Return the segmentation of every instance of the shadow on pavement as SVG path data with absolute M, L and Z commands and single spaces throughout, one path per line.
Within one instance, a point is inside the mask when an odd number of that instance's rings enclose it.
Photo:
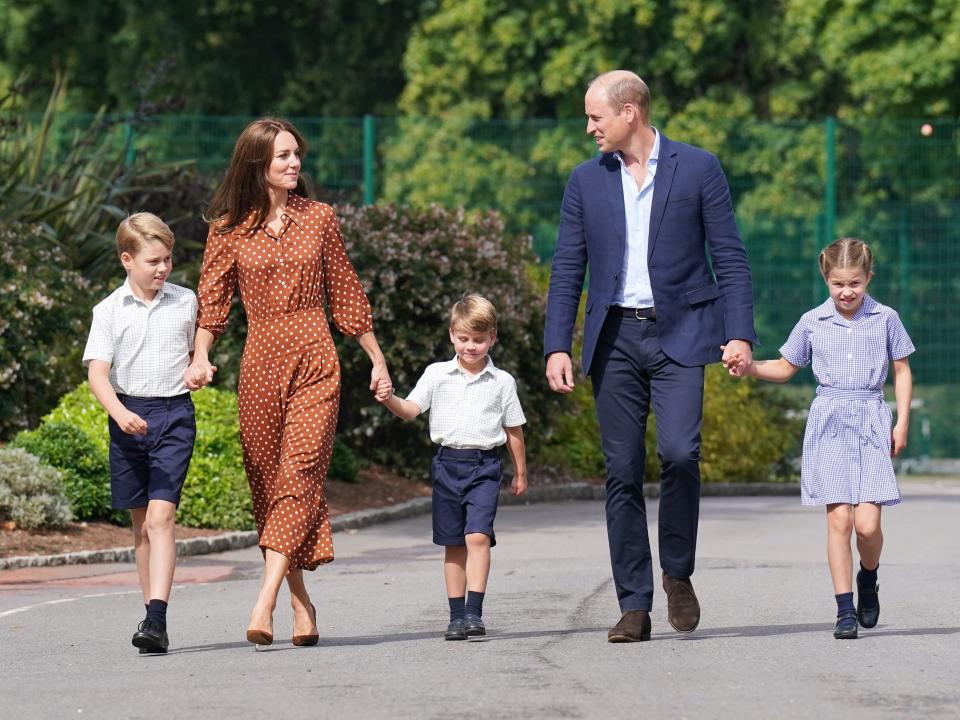
M 679 636 L 679 638 L 688 641 L 716 639 L 735 637 L 760 637 L 796 634 L 812 632 L 821 633 L 833 632 L 833 623 L 805 623 L 789 625 L 758 625 L 738 627 L 718 628 L 713 628 L 695 632 L 691 634 Z M 862 629 L 859 639 L 871 637 L 892 636 L 948 635 L 960 633 L 960 627 L 940 627 L 938 628 L 896 628 Z

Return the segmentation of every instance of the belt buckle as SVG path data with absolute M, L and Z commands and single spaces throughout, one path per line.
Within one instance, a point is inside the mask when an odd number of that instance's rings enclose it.
M 649 318 L 644 317 L 640 314 L 642 309 L 643 308 L 635 308 L 634 310 L 636 319 L 641 320 L 646 320 Z

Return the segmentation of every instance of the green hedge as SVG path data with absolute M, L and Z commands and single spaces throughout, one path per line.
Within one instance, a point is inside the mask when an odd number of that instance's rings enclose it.
M 28 529 L 57 528 L 65 526 L 72 518 L 69 502 L 64 495 L 60 474 L 53 468 L 41 464 L 38 459 L 21 448 L 0 448 L 0 521 L 12 521 L 17 528 Z
M 243 467 L 238 428 L 236 396 L 230 392 L 208 388 L 193 395 L 197 419 L 197 435 L 193 457 L 177 514 L 177 522 L 185 526 L 231 529 L 250 529 L 254 527 L 250 494 Z M 110 509 L 109 437 L 107 427 L 107 415 L 84 383 L 66 395 L 36 430 L 22 432 L 12 441 L 14 446 L 22 447 L 64 473 L 67 495 L 78 518 L 117 520 L 127 515 Z
M 799 456 L 804 424 L 802 417 L 793 411 L 803 407 L 778 388 L 751 380 L 736 380 L 729 377 L 721 365 L 708 366 L 705 379 L 704 414 L 701 436 L 701 477 L 703 483 L 784 481 L 796 476 L 790 461 Z M 554 426 L 552 434 L 538 454 L 538 459 L 543 462 L 569 468 L 584 475 L 604 477 L 605 466 L 589 381 L 581 380 Z M 660 463 L 656 453 L 656 422 L 651 412 L 646 435 L 647 460 L 645 482 L 659 482 Z
M 193 455 L 177 515 L 178 523 L 185 526 L 230 529 L 250 529 L 254 528 L 251 497 L 243 466 L 243 457 L 240 443 L 236 394 L 229 391 L 207 388 L 192 395 L 196 410 L 197 433 Z M 87 384 L 82 384 L 63 398 L 36 430 L 21 432 L 11 444 L 24 449 L 62 472 L 65 491 L 77 518 L 127 522 L 127 513 L 110 509 L 109 438 L 106 413 L 92 395 Z M 337 440 L 329 474 L 332 479 L 357 482 L 358 461 L 349 449 Z

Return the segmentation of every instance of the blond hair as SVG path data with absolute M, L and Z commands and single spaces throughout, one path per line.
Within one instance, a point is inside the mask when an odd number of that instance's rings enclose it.
M 873 254 L 869 246 L 860 239 L 849 237 L 844 237 L 836 240 L 824 249 L 819 256 L 819 269 L 825 280 L 833 269 L 841 269 L 858 268 L 863 270 L 865 276 L 869 276 L 872 272 L 873 262 Z
M 648 86 L 640 77 L 631 71 L 621 70 L 613 70 L 602 74 L 594 78 L 588 86 L 588 90 L 596 86 L 603 91 L 604 96 L 618 114 L 622 112 L 626 104 L 632 103 L 639 109 L 641 118 L 645 124 L 649 122 L 650 94 Z
M 174 234 L 163 220 L 156 215 L 146 212 L 140 212 L 129 216 L 120 223 L 116 235 L 116 241 L 118 256 L 127 253 L 132 256 L 137 254 L 148 241 L 160 242 L 168 251 L 172 250 L 175 240 Z
M 450 331 L 463 330 L 481 333 L 494 333 L 497 329 L 497 313 L 492 303 L 482 296 L 473 293 L 467 294 L 452 306 L 450 313 Z

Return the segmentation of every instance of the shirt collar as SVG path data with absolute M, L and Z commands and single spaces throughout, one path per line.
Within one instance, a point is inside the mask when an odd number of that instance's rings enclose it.
M 651 126 L 651 128 L 654 132 L 655 138 L 648 161 L 648 166 L 652 164 L 656 165 L 658 162 L 660 147 L 660 134 L 655 127 Z M 620 163 L 622 168 L 624 165 L 623 157 L 620 151 L 616 151 L 612 154 Z
M 304 214 L 308 211 L 309 205 L 309 200 L 289 191 L 285 213 L 291 220 L 295 224 L 302 230 L 304 226 Z
M 454 355 L 452 359 L 444 363 L 444 372 L 447 374 L 453 374 L 458 373 L 464 375 L 468 374 L 460 365 L 458 361 L 458 356 Z M 479 378 L 486 374 L 495 375 L 495 366 L 491 356 L 488 355 L 486 366 L 473 378 Z
M 160 288 L 152 301 L 146 301 L 140 298 L 134 293 L 128 276 L 121 287 L 120 294 L 121 300 L 125 302 L 129 299 L 147 306 L 157 305 L 165 293 L 166 285 L 166 281 Z
M 879 304 L 868 294 L 864 296 L 861 306 L 850 321 L 857 320 L 866 315 L 873 315 L 881 312 Z M 838 311 L 832 298 L 828 298 L 818 309 L 817 318 L 821 320 L 831 319 L 832 318 L 846 320 Z

